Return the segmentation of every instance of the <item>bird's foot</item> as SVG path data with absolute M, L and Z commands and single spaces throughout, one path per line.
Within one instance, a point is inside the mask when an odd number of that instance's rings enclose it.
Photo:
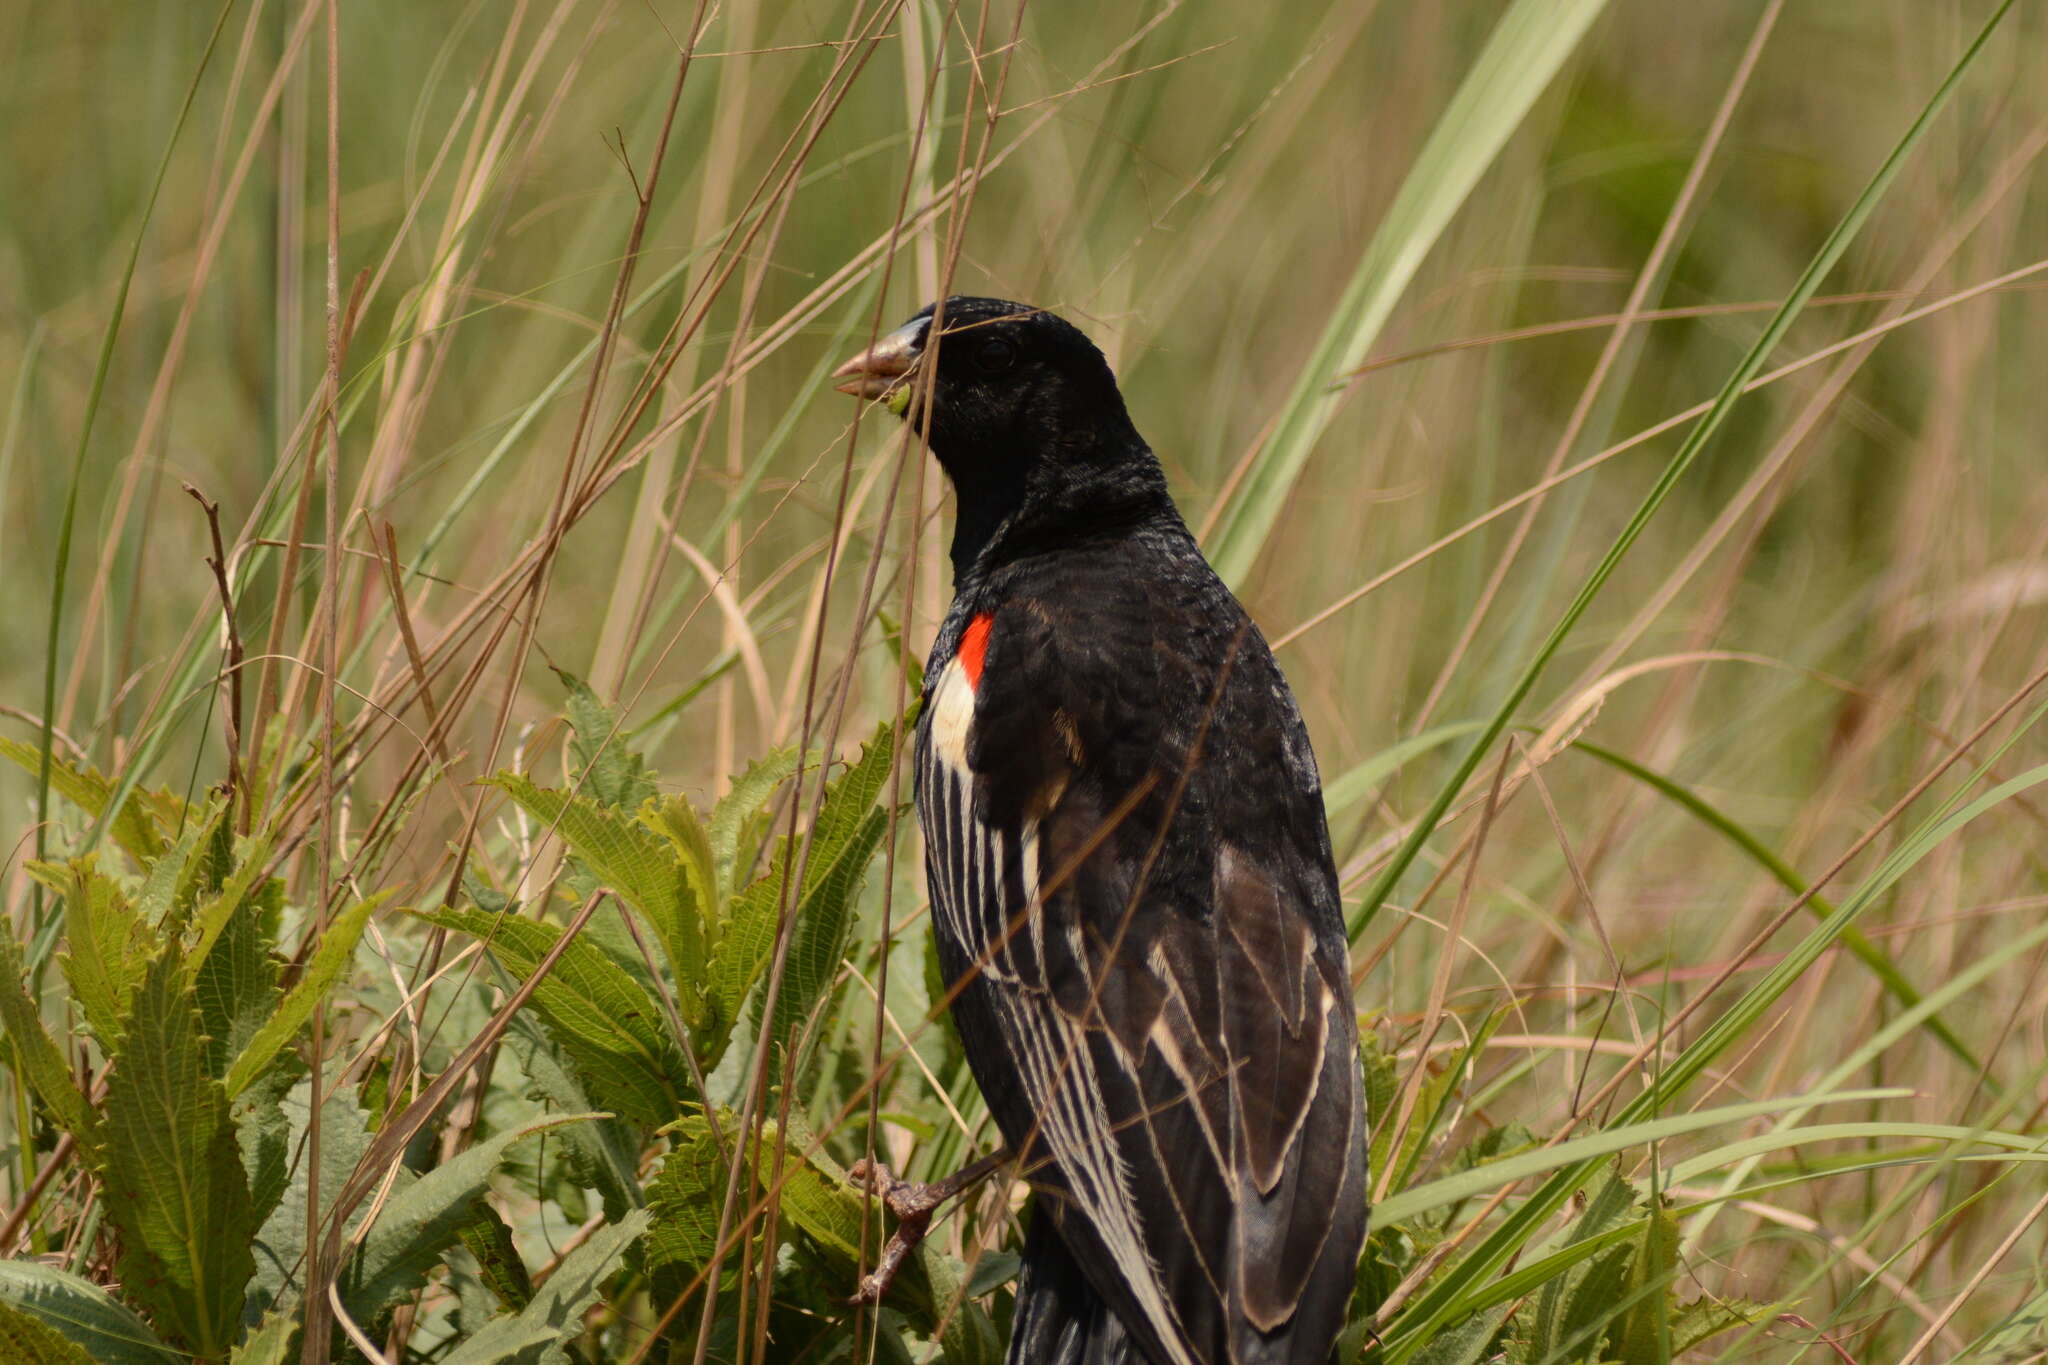
M 921 1183 L 899 1179 L 880 1161 L 859 1160 L 849 1170 L 848 1179 L 856 1188 L 880 1196 L 898 1224 L 872 1271 L 863 1277 L 849 1303 L 856 1306 L 878 1304 L 911 1254 L 916 1250 L 928 1232 L 933 1215 L 945 1203 L 975 1185 L 1010 1159 L 1006 1148 L 981 1158 L 940 1181 Z

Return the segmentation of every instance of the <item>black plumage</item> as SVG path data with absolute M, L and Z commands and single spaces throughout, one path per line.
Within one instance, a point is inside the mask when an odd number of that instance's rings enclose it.
M 996 1121 L 1039 1195 L 1026 1245 L 1009 1361 L 1071 1365 L 1324 1365 L 1343 1322 L 1367 1215 L 1362 1092 L 1340 904 L 1316 767 L 1302 720 L 1265 640 L 1206 562 L 1172 502 L 1160 464 L 1133 427 L 1107 362 L 1081 332 L 1049 313 L 998 300 L 956 297 L 916 318 L 841 370 L 847 392 L 883 398 L 921 428 L 956 489 L 955 597 L 932 652 L 915 753 L 934 927 L 965 1051 Z

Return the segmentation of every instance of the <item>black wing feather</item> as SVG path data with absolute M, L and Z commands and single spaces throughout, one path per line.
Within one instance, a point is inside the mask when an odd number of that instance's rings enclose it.
M 1365 1221 L 1362 1101 L 1337 887 L 1313 759 L 1294 703 L 1265 643 L 1178 525 L 1006 566 L 960 604 L 939 642 L 918 738 L 919 800 L 942 966 L 961 989 L 954 1015 L 990 1108 L 1042 1197 L 1032 1245 L 1056 1245 L 1156 1365 L 1314 1365 L 1341 1324 Z M 993 615 L 980 687 L 963 698 L 959 670 L 944 670 L 968 616 Z M 1040 1306 L 1076 1332 L 1071 1286 L 1050 1268 L 1036 1278 L 1069 1307 Z

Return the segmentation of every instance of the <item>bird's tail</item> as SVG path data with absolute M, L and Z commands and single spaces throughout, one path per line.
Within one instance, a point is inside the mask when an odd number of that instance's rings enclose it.
M 1023 1254 L 1006 1365 L 1144 1365 L 1146 1357 L 1112 1309 L 1091 1287 L 1054 1226 L 1052 1219 L 1042 1209 L 1034 1211 Z

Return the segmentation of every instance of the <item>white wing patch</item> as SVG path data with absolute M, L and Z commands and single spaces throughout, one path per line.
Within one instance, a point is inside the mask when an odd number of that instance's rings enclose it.
M 974 688 L 957 656 L 947 663 L 933 691 L 931 706 L 931 740 L 938 759 L 963 775 L 967 772 L 966 745 L 973 719 L 976 699 Z

